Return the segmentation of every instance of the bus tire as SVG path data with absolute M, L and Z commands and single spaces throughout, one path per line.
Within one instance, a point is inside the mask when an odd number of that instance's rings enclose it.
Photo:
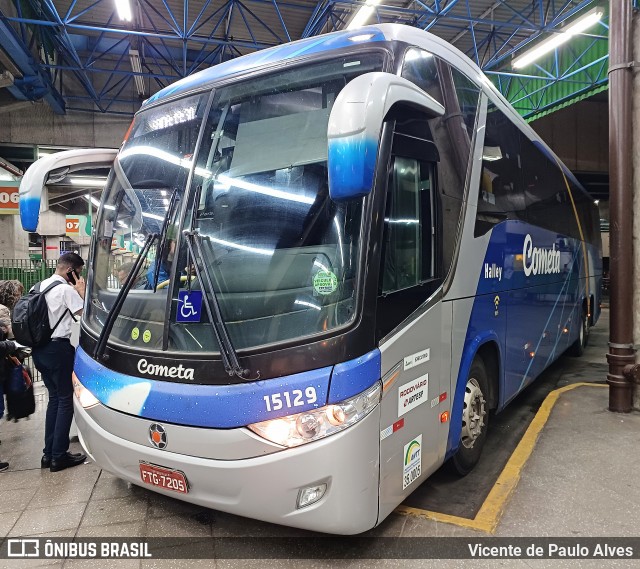
M 568 352 L 570 356 L 577 357 L 582 356 L 588 343 L 589 331 L 589 317 L 584 309 L 581 316 L 581 319 L 579 335 L 575 342 L 569 347 Z
M 458 449 L 449 461 L 449 467 L 452 472 L 460 476 L 465 476 L 475 467 L 480 458 L 487 434 L 489 419 L 489 404 L 487 399 L 489 394 L 489 381 L 483 360 L 477 357 L 473 362 L 470 370 L 465 388 L 465 395 L 463 404 L 461 437 Z

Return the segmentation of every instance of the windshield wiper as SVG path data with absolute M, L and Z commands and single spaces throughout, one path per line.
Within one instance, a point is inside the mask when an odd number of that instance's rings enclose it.
M 184 230 L 183 235 L 185 236 L 188 250 L 188 255 L 193 261 L 196 277 L 201 284 L 203 291 L 203 296 L 205 307 L 217 341 L 219 345 L 224 368 L 229 376 L 236 376 L 247 381 L 257 380 L 260 376 L 259 371 L 256 378 L 248 378 L 249 370 L 241 367 L 234 347 L 228 333 L 208 268 L 202 251 L 201 242 L 202 238 L 197 229 L 192 231 Z M 202 272 L 199 267 L 199 261 L 202 265 Z M 212 295 L 210 300 L 208 292 Z M 204 272 L 204 281 L 202 277 Z
M 103 357 L 107 341 L 116 319 L 120 312 L 124 303 L 126 297 L 133 285 L 141 267 L 150 249 L 154 242 L 158 237 L 158 233 L 148 234 L 142 250 L 129 273 L 114 303 L 109 312 L 103 328 L 98 339 L 94 352 L 94 359 L 100 361 Z
M 160 232 L 158 249 L 155 262 L 156 263 L 153 276 L 153 292 L 155 293 L 157 289 L 159 276 L 165 247 L 166 236 L 170 220 L 173 214 L 173 210 L 178 202 L 177 198 L 178 192 L 178 188 L 174 188 L 172 193 L 170 199 L 165 218 Z

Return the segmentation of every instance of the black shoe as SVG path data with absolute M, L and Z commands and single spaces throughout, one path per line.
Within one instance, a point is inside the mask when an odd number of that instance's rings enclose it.
M 50 465 L 50 472 L 56 472 L 72 467 L 82 464 L 87 459 L 86 455 L 82 454 L 75 454 L 67 453 L 64 457 L 57 459 L 52 459 Z
M 9 463 L 7 462 L 1 462 L 0 460 L 0 472 L 2 472 L 6 471 L 9 467 Z
M 51 464 L 51 458 L 46 456 L 47 455 L 43 455 L 41 459 L 41 468 L 50 468 Z M 71 458 L 72 459 L 78 458 L 82 456 L 84 456 L 79 453 L 73 453 L 67 452 L 67 457 Z

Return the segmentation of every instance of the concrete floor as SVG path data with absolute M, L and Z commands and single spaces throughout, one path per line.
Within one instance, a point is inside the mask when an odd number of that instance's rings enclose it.
M 604 387 L 578 387 L 560 396 L 524 469 L 494 535 L 503 537 L 570 536 L 638 536 L 637 517 L 640 507 L 640 487 L 634 477 L 640 470 L 640 413 L 620 415 L 607 412 L 608 392 Z M 313 536 L 313 534 L 242 518 L 174 500 L 123 482 L 90 463 L 55 474 L 38 468 L 42 443 L 44 395 L 38 400 L 38 412 L 28 421 L 0 425 L 0 456 L 12 463 L 9 471 L 0 474 L 0 536 L 87 537 L 158 537 Z M 494 423 L 493 440 L 477 472 L 462 480 L 441 479 L 428 480 L 418 492 L 449 495 L 449 502 L 457 503 L 454 514 L 472 516 L 501 468 L 509 454 L 497 441 L 507 438 L 512 449 L 550 388 L 578 381 L 603 381 L 606 373 L 605 358 L 607 336 L 605 312 L 600 325 L 593 332 L 588 352 L 578 360 L 564 358 L 512 404 L 513 413 Z M 193 560 L 0 560 L 0 567 L 82 567 L 162 568 L 175 567 L 364 567 L 442 567 L 442 560 L 262 560 L 260 540 L 250 541 L 254 559 L 240 560 L 213 559 Z M 488 533 L 415 515 L 394 513 L 368 536 L 430 537 L 467 536 L 481 541 Z M 446 567 L 640 567 L 638 560 L 482 560 L 445 560 Z M 426 498 L 424 504 L 433 510 L 439 501 Z M 472 500 L 473 507 L 459 508 Z M 80 450 L 76 442 L 71 450 Z

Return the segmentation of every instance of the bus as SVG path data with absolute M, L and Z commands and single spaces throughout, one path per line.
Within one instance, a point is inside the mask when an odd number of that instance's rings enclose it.
M 282 525 L 337 534 L 357 534 L 378 525 L 443 463 L 463 476 L 478 463 L 491 419 L 567 349 L 579 356 L 600 313 L 601 249 L 597 210 L 574 176 L 467 57 L 443 40 L 424 31 L 396 24 L 379 24 L 305 39 L 230 60 L 179 81 L 150 97 L 136 114 L 120 150 L 77 150 L 45 157 L 27 172 L 20 190 L 22 222 L 34 231 L 43 184 L 53 176 L 106 162 L 111 167 L 93 229 L 85 304 L 74 370 L 75 416 L 83 449 L 101 468 L 136 485 L 201 506 Z M 123 250 L 131 253 L 124 271 L 116 261 Z

